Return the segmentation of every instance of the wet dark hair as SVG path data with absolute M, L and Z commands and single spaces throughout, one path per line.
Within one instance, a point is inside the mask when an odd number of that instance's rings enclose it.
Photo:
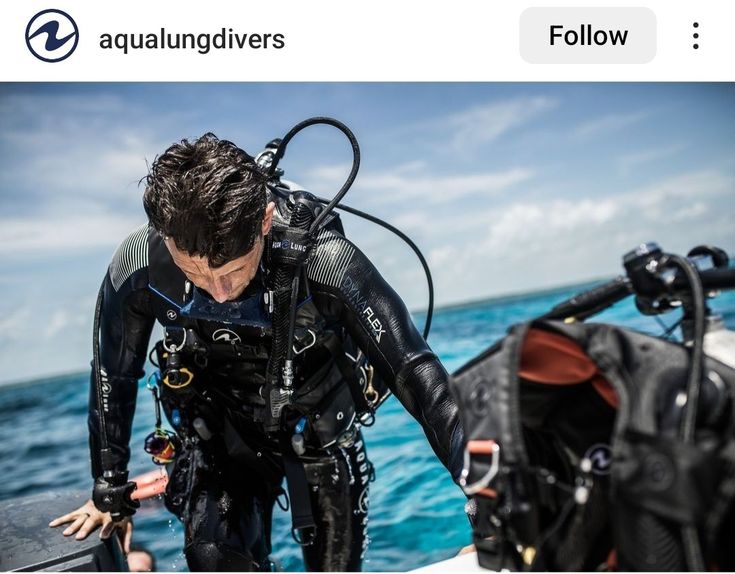
M 193 256 L 206 257 L 212 267 L 218 267 L 249 252 L 260 235 L 266 204 L 266 177 L 258 168 L 251 156 L 231 142 L 218 139 L 213 133 L 207 133 L 193 141 L 183 140 L 170 146 L 166 151 L 155 159 L 145 180 L 146 186 L 142 202 L 151 224 L 160 234 L 173 240 L 177 248 Z

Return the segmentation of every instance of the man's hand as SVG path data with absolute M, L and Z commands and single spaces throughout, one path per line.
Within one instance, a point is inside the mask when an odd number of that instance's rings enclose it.
M 117 523 L 113 522 L 110 514 L 99 511 L 94 505 L 93 500 L 88 500 L 83 506 L 67 514 L 53 520 L 49 523 L 50 527 L 54 528 L 63 524 L 71 523 L 62 533 L 65 537 L 76 533 L 76 540 L 83 540 L 98 528 L 102 527 L 99 535 L 101 539 L 106 539 L 117 529 L 125 554 L 130 551 L 133 529 L 133 524 L 130 517 L 126 517 Z

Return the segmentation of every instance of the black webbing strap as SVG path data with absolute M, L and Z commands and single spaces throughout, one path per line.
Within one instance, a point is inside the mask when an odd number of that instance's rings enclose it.
M 336 364 L 346 381 L 352 397 L 358 417 L 360 418 L 367 413 L 374 414 L 374 409 L 368 402 L 360 383 L 357 373 L 359 369 L 359 365 L 353 363 L 346 357 L 342 343 L 338 336 L 333 332 L 329 332 L 323 340 L 323 344 L 334 358 Z
M 311 255 L 314 242 L 314 236 L 307 230 L 288 227 L 273 226 L 270 233 L 271 241 L 269 242 L 270 248 L 269 254 L 271 262 L 275 265 L 287 265 L 296 267 L 304 265 L 308 260 Z
M 309 545 L 313 539 L 316 527 L 313 516 L 308 483 L 303 463 L 296 458 L 292 451 L 291 445 L 284 440 L 282 444 L 283 462 L 286 476 L 288 492 L 291 507 L 292 523 L 292 535 L 298 544 L 305 546 Z

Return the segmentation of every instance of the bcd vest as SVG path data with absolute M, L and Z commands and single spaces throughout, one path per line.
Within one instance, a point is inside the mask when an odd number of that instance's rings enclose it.
M 684 444 L 676 437 L 685 402 L 690 350 L 681 345 L 609 325 L 538 321 L 512 327 L 507 337 L 458 371 L 450 384 L 460 409 L 467 445 L 463 485 L 477 502 L 477 514 L 473 528 L 481 566 L 497 570 L 593 570 L 600 568 L 627 570 L 687 570 L 686 531 L 697 537 L 706 567 L 727 570 L 735 569 L 735 549 L 728 539 L 735 530 L 735 456 L 734 369 L 707 356 L 701 385 L 694 444 Z

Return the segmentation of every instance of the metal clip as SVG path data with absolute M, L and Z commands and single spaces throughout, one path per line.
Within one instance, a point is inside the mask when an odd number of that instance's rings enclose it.
M 371 406 L 375 406 L 379 400 L 379 394 L 374 388 L 372 383 L 373 381 L 374 369 L 372 365 L 368 365 L 366 369 L 367 380 L 367 384 L 365 394 L 366 399 Z
M 459 483 L 466 495 L 470 496 L 482 492 L 484 494 L 492 497 L 498 495 L 495 491 L 487 487 L 497 474 L 499 469 L 499 456 L 500 446 L 493 440 L 468 440 L 465 448 L 463 468 L 460 477 Z M 471 454 L 483 454 L 492 456 L 489 470 L 476 482 L 469 484 L 466 482 L 470 472 Z
M 312 338 L 310 343 L 303 347 L 299 350 L 296 349 L 296 345 L 293 345 L 293 349 L 294 355 L 299 355 L 308 349 L 314 346 L 316 342 L 317 338 L 316 333 L 310 329 L 307 329 Z
M 160 371 L 153 371 L 149 376 L 146 381 L 146 388 L 151 391 L 156 395 L 158 393 L 154 392 L 161 383 L 161 378 Z M 151 380 L 155 381 L 152 384 Z
M 184 347 L 186 343 L 187 337 L 187 330 L 182 328 L 178 329 L 183 333 L 181 344 L 177 346 L 173 343 L 167 346 L 167 340 L 170 328 L 164 328 L 164 336 L 163 345 L 164 349 L 170 353 L 180 352 Z
M 290 360 L 286 360 L 283 369 L 283 386 L 287 389 L 291 389 L 293 385 L 294 372 L 293 367 L 293 361 Z

